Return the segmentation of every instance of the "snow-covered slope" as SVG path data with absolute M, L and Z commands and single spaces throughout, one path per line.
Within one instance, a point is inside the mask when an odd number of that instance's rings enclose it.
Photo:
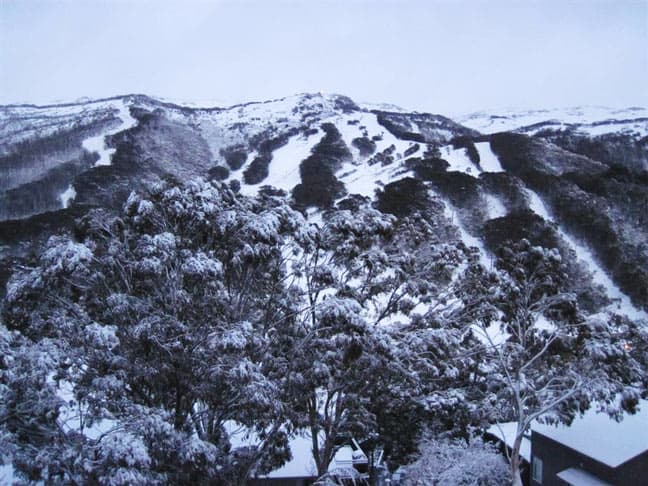
M 38 106 L 34 105 L 14 105 L 0 106 L 0 154 L 5 155 L 9 150 L 10 146 L 25 141 L 31 141 L 37 138 L 45 138 L 67 130 L 86 127 L 96 130 L 105 124 L 119 127 L 123 123 L 128 125 L 134 123 L 128 111 L 128 106 L 132 101 L 132 97 L 118 97 L 103 100 L 59 105 Z
M 83 148 L 89 152 L 99 154 L 99 159 L 95 162 L 95 166 L 111 165 L 111 158 L 115 151 L 115 148 L 107 148 L 105 138 L 121 131 L 127 130 L 133 127 L 137 124 L 137 120 L 131 116 L 126 100 L 121 100 L 121 105 L 118 106 L 119 112 L 118 116 L 121 122 L 121 124 L 110 130 L 84 140 L 82 144 Z
M 423 180 L 432 198 L 468 247 L 477 247 L 482 263 L 492 265 L 495 240 L 502 242 L 528 228 L 514 227 L 528 221 L 517 214 L 524 209 L 535 210 L 573 248 L 605 292 L 620 305 L 619 310 L 637 316 L 643 315 L 593 250 L 592 241 L 578 240 L 531 197 L 524 175 L 535 169 L 555 177 L 594 170 L 601 174 L 607 162 L 594 161 L 543 141 L 536 141 L 532 160 L 503 154 L 502 143 L 494 144 L 494 138 L 478 134 L 511 130 L 532 135 L 544 128 L 566 128 L 591 133 L 631 133 L 630 139 L 646 134 L 648 109 L 613 110 L 598 108 L 472 114 L 458 119 L 462 125 L 442 116 L 413 112 L 384 105 L 359 105 L 344 95 L 299 94 L 271 101 L 249 103 L 223 108 L 199 108 L 182 106 L 140 95 L 53 106 L 0 106 L 0 220 L 24 219 L 15 236 L 3 238 L 4 255 L 22 254 L 18 243 L 47 233 L 58 225 L 71 224 L 73 217 L 94 206 L 118 208 L 131 190 L 170 175 L 183 181 L 197 176 L 221 180 L 251 196 L 267 185 L 283 191 L 313 218 L 322 218 L 321 210 L 354 195 L 373 199 L 388 186 L 407 177 Z M 633 242 L 643 235 L 641 227 L 633 232 Z M 626 206 L 619 206 L 614 214 L 623 216 Z M 640 188 L 641 177 L 632 182 Z
M 479 112 L 456 117 L 457 121 L 466 126 L 487 134 L 505 131 L 516 131 L 529 134 L 534 134 L 543 129 L 561 130 L 572 128 L 590 136 L 596 136 L 611 133 L 627 133 L 639 138 L 648 135 L 648 109 L 636 107 L 620 109 L 593 106 L 561 109 L 517 110 L 507 110 L 487 112 Z
M 602 286 L 605 290 L 608 297 L 613 300 L 613 304 L 609 306 L 608 310 L 624 314 L 633 319 L 645 319 L 648 323 L 648 313 L 637 308 L 631 301 L 619 288 L 600 265 L 590 249 L 557 225 L 557 228 L 560 235 L 570 246 L 575 252 L 577 257 L 585 266 L 591 274 L 594 284 Z M 525 189 L 531 210 L 549 222 L 555 222 L 541 198 L 533 191 L 529 189 Z

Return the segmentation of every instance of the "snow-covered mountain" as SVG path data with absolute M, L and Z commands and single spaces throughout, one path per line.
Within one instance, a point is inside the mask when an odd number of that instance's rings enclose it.
M 341 95 L 303 94 L 276 100 L 209 109 L 182 106 L 139 95 L 50 106 L 17 105 L 0 107 L 0 241 L 5 277 L 16 263 L 53 232 L 72 228 L 74 220 L 95 207 L 119 209 L 131 191 L 168 176 L 182 181 L 197 177 L 221 180 L 245 194 L 254 194 L 268 185 L 291 195 L 294 205 L 316 219 L 323 209 L 339 206 L 359 197 L 376 200 L 378 206 L 402 217 L 418 206 L 421 186 L 446 215 L 448 224 L 459 231 L 466 245 L 475 247 L 486 266 L 496 248 L 505 241 L 526 238 L 541 245 L 557 247 L 571 263 L 574 290 L 592 313 L 609 305 L 636 317 L 648 307 L 648 121 L 647 109 L 612 110 L 600 108 L 514 112 L 478 113 L 452 120 L 440 115 L 408 112 L 380 105 L 360 105 Z
M 613 133 L 623 133 L 638 138 L 646 137 L 648 133 L 648 109 L 637 107 L 618 109 L 596 106 L 587 106 L 564 109 L 508 110 L 489 112 L 479 112 L 457 117 L 457 121 L 482 133 L 488 134 L 504 131 L 514 131 L 527 134 L 535 134 L 543 130 L 554 130 L 558 131 L 573 130 L 593 137 Z

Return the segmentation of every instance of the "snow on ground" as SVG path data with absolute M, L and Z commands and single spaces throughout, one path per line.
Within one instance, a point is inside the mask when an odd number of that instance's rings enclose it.
M 512 131 L 540 123 L 549 122 L 556 128 L 560 128 L 567 124 L 580 125 L 577 129 L 585 131 L 593 130 L 591 135 L 615 132 L 619 132 L 619 126 L 613 121 L 635 120 L 631 124 L 633 129 L 638 131 L 645 136 L 648 129 L 648 122 L 635 119 L 648 118 L 648 109 L 642 108 L 615 109 L 603 107 L 589 106 L 587 107 L 580 107 L 557 109 L 523 110 L 496 110 L 489 112 L 482 112 L 456 117 L 456 121 L 468 127 L 487 134 L 503 131 Z M 638 125 L 637 129 L 633 125 Z
M 385 184 L 395 181 L 404 177 L 413 176 L 413 172 L 404 170 L 397 161 L 387 166 L 383 166 L 379 164 L 370 165 L 366 164 L 362 164 L 357 166 L 351 163 L 345 164 L 341 170 L 337 173 L 337 177 L 344 183 L 349 194 L 357 194 L 372 198 L 374 197 L 375 190 Z
M 317 226 L 321 227 L 324 225 L 323 216 L 323 211 L 319 208 L 314 207 L 306 209 L 306 216 L 308 223 L 317 225 Z
M 12 464 L 5 464 L 0 466 L 0 485 L 13 485 L 16 480 L 15 472 Z
M 480 157 L 479 167 L 471 161 L 466 152 L 466 149 L 462 148 L 455 149 L 452 145 L 448 145 L 441 148 L 441 157 L 447 161 L 450 165 L 447 171 L 460 171 L 476 177 L 482 172 L 505 172 L 501 165 L 499 159 L 492 151 L 489 142 L 480 142 L 475 144 Z
M 492 269 L 493 265 L 493 260 L 492 256 L 484 246 L 482 241 L 468 232 L 457 217 L 454 209 L 450 203 L 442 198 L 441 199 L 444 205 L 444 214 L 459 230 L 461 240 L 462 240 L 467 247 L 476 247 L 479 251 L 479 262 L 487 269 Z
M 13 144 L 32 139 L 45 137 L 68 130 L 73 130 L 79 126 L 79 120 L 85 125 L 105 122 L 107 116 L 111 111 L 119 110 L 121 120 L 128 121 L 131 116 L 122 110 L 127 100 L 119 98 L 100 101 L 89 101 L 84 103 L 64 105 L 53 105 L 40 107 L 31 105 L 23 106 L 0 106 L 0 153 L 4 154 L 7 146 Z M 93 146 L 99 145 L 103 149 L 103 145 L 94 140 Z
M 375 136 L 379 136 L 381 140 L 374 140 L 376 147 L 376 153 L 382 152 L 394 144 L 395 150 L 395 158 L 402 159 L 404 152 L 416 143 L 399 139 L 392 134 L 378 123 L 376 115 L 372 113 L 360 112 L 341 116 L 331 120 L 324 120 L 334 122 L 340 132 L 345 143 L 354 154 L 354 158 L 357 159 L 357 152 L 352 143 L 353 138 L 363 137 L 366 130 L 366 136 L 370 139 Z M 358 123 L 349 124 L 349 121 Z
M 317 475 L 317 469 L 312 454 L 312 442 L 310 437 L 305 435 L 297 435 L 290 439 L 290 447 L 293 458 L 281 467 L 269 473 L 266 477 L 271 478 L 305 477 Z
M 346 163 L 335 175 L 344 183 L 349 194 L 358 194 L 373 198 L 376 189 L 386 184 L 405 177 L 413 176 L 413 172 L 405 170 L 402 166 L 405 151 L 415 145 L 414 142 L 399 140 L 378 123 L 376 115 L 372 113 L 355 113 L 340 118 L 336 124 L 347 146 L 352 147 L 351 143 L 354 138 L 362 137 L 365 129 L 368 137 L 380 136 L 382 140 L 376 140 L 376 153 L 382 152 L 393 145 L 395 147 L 394 160 L 391 164 L 384 166 L 379 163 L 371 165 L 359 161 L 354 147 L 352 150 L 354 154 L 354 161 Z M 358 120 L 358 124 L 348 125 L 348 120 Z M 422 149 L 419 147 L 418 151 L 411 154 L 413 155 Z
M 609 310 L 620 312 L 633 319 L 641 319 L 648 320 L 648 314 L 644 311 L 636 308 L 632 303 L 627 295 L 623 293 L 598 263 L 592 251 L 563 230 L 560 225 L 556 225 L 556 230 L 575 252 L 578 259 L 585 263 L 587 269 L 591 272 L 593 281 L 596 284 L 604 287 L 609 298 L 613 299 L 617 303 L 611 305 Z M 532 190 L 525 188 L 524 190 L 528 198 L 530 209 L 549 222 L 555 222 L 540 197 Z
M 529 208 L 538 215 L 547 221 L 552 222 L 554 221 L 550 215 L 544 203 L 536 193 L 528 188 L 524 188 L 524 191 L 527 197 L 529 204 Z
M 128 104 L 122 100 L 118 106 L 119 112 L 118 116 L 122 121 L 121 125 L 101 134 L 89 138 L 83 141 L 82 146 L 88 151 L 94 153 L 98 153 L 99 157 L 94 167 L 111 165 L 111 159 L 116 149 L 112 148 L 107 148 L 105 142 L 106 137 L 131 128 L 137 124 L 137 120 L 131 116 Z
M 490 145 L 490 142 L 479 142 L 474 144 L 477 149 L 480 157 L 480 163 L 481 169 L 485 172 L 504 172 L 504 170 L 501 166 L 499 159 L 493 152 Z
M 323 119 L 321 123 L 328 122 L 334 123 L 353 156 L 353 160 L 346 163 L 335 175 L 345 184 L 348 193 L 373 197 L 376 188 L 400 178 L 414 175 L 409 171 L 405 171 L 402 166 L 404 152 L 415 144 L 412 142 L 399 140 L 377 123 L 376 115 L 369 113 L 355 113 L 347 115 L 338 115 Z M 231 175 L 232 179 L 241 180 L 241 193 L 248 195 L 256 194 L 259 187 L 270 185 L 290 192 L 301 180 L 299 168 L 301 162 L 309 156 L 313 147 L 322 139 L 324 133 L 320 130 L 315 134 L 305 137 L 301 134 L 291 138 L 288 144 L 274 151 L 267 178 L 257 185 L 252 186 L 242 183 L 241 176 Z M 369 139 L 378 134 L 382 139 L 376 141 L 376 153 L 381 152 L 393 145 L 396 149 L 394 153 L 394 162 L 386 166 L 379 164 L 369 165 L 362 161 L 357 150 L 352 144 L 353 139 L 364 136 L 365 130 Z M 254 158 L 256 154 L 250 154 L 246 162 L 237 173 L 242 174 Z M 355 123 L 349 124 L 349 120 Z
M 594 124 L 585 124 L 577 126 L 577 130 L 590 136 L 594 137 L 611 133 L 616 133 L 621 132 L 637 136 L 639 139 L 648 135 L 648 120 L 632 120 L 634 121 Z
M 301 162 L 307 158 L 311 153 L 312 148 L 322 139 L 324 133 L 318 130 L 315 134 L 305 137 L 302 134 L 292 137 L 286 145 L 276 150 L 272 153 L 272 159 L 269 166 L 269 176 L 258 185 L 269 185 L 290 192 L 297 184 L 301 183 L 300 168 Z
M 507 212 L 506 208 L 503 204 L 498 197 L 488 193 L 484 193 L 483 196 L 485 200 L 488 217 L 489 219 L 493 219 L 502 217 L 506 216 Z
M 74 187 L 71 183 L 64 192 L 59 195 L 59 199 L 61 200 L 62 208 L 68 208 L 71 201 L 73 201 L 77 194 Z
M 61 381 L 58 386 L 57 395 L 67 403 L 59 409 L 58 423 L 63 431 L 76 431 L 93 440 L 97 440 L 103 435 L 116 427 L 117 422 L 110 419 L 103 419 L 94 421 L 90 427 L 83 423 L 83 418 L 86 410 L 82 410 L 88 405 L 79 404 L 74 395 L 73 385 L 67 381 Z
M 354 113 L 354 114 L 337 117 L 333 120 L 327 120 L 333 122 L 338 130 L 344 142 L 352 154 L 354 160 L 358 162 L 361 158 L 359 151 L 353 144 L 353 140 L 364 136 L 362 129 L 360 127 L 365 125 L 360 121 L 365 119 L 366 114 Z M 372 136 L 370 133 L 369 138 Z
M 393 104 L 385 103 L 361 102 L 358 104 L 361 108 L 369 111 L 374 110 L 380 111 L 384 111 L 398 113 L 413 113 L 413 110 L 407 110 L 399 106 Z
M 480 170 L 469 158 L 466 153 L 466 148 L 461 148 L 455 149 L 452 145 L 448 145 L 441 148 L 441 157 L 450 164 L 448 171 L 454 171 L 463 172 L 472 176 L 478 176 Z
M 279 478 L 302 477 L 317 476 L 317 469 L 312 454 L 312 441 L 310 433 L 303 430 L 288 440 L 292 455 L 292 459 L 279 468 L 262 477 L 269 478 Z M 255 434 L 234 422 L 230 421 L 225 423 L 225 428 L 228 434 L 233 448 L 252 446 L 259 444 L 259 439 Z M 330 472 L 338 468 L 351 466 L 353 449 L 348 445 L 340 448 L 335 455 L 329 467 Z
M 255 158 L 257 157 L 258 153 L 257 151 L 253 151 L 248 154 L 246 160 L 243 164 L 239 169 L 235 171 L 231 171 L 227 181 L 237 180 L 240 184 L 240 193 L 246 196 L 253 196 L 257 194 L 259 188 L 265 184 L 263 183 L 255 185 L 248 185 L 244 183 L 243 178 L 243 174 Z
M 547 129 L 554 131 L 574 130 L 580 135 L 591 137 L 596 137 L 608 134 L 623 134 L 633 137 L 638 140 L 648 135 L 648 120 L 643 119 L 637 120 L 610 120 L 606 122 L 585 123 L 581 124 L 578 123 L 570 124 L 561 123 L 556 121 L 551 121 L 537 125 L 533 125 L 529 127 L 523 127 L 516 130 L 527 135 L 533 136 Z

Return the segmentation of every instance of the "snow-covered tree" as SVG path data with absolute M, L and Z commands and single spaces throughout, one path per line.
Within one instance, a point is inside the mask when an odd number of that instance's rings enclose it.
M 471 327 L 471 332 L 481 340 L 480 358 L 484 361 L 475 374 L 481 377 L 484 404 L 493 414 L 493 420 L 518 422 L 510 459 L 510 468 L 514 486 L 521 485 L 519 452 L 523 437 L 534 420 L 553 423 L 570 421 L 596 401 L 610 413 L 618 413 L 621 408 L 632 409 L 639 395 L 645 376 L 641 366 L 624 345 L 629 330 L 614 325 L 603 316 L 585 317 L 580 313 L 574 296 L 566 292 L 567 276 L 558 251 L 533 246 L 525 239 L 518 243 L 499 250 L 496 266 L 499 273 L 487 273 L 480 267 L 472 267 L 463 280 L 461 292 L 463 303 L 459 313 Z
M 398 406 L 388 407 L 394 402 L 414 399 L 408 368 L 400 363 L 395 322 L 410 320 L 410 315 L 422 312 L 438 292 L 437 284 L 448 281 L 459 252 L 451 245 L 444 245 L 435 240 L 433 228 L 423 218 L 413 218 L 400 221 L 361 203 L 357 208 L 326 213 L 322 225 L 314 225 L 297 237 L 292 265 L 294 293 L 302 304 L 296 336 L 293 342 L 292 362 L 286 373 L 294 390 L 295 424 L 308 428 L 313 439 L 313 456 L 320 475 L 324 474 L 337 449 L 352 436 L 366 444 L 385 446 L 379 434 L 394 423 L 394 415 L 379 413 L 397 410 Z M 386 411 L 380 408 L 387 402 Z
M 418 458 L 415 462 L 407 466 L 404 484 L 408 486 L 459 485 L 470 486 L 474 485 L 493 486 L 500 486 L 510 484 L 507 465 L 501 454 L 496 450 L 492 444 L 485 443 L 478 438 L 473 438 L 468 442 L 461 440 L 426 440 L 421 443 Z
M 121 483 L 194 482 L 226 477 L 227 484 L 242 481 L 257 468 L 277 467 L 277 458 L 287 458 L 285 420 L 278 387 L 268 376 L 273 323 L 289 320 L 292 312 L 284 295 L 282 249 L 285 235 L 292 234 L 303 220 L 282 201 L 266 195 L 257 200 L 239 197 L 225 187 L 197 181 L 182 187 L 170 184 L 159 185 L 144 196 L 131 195 L 120 218 L 95 212 L 78 224 L 76 242 L 66 238 L 53 238 L 33 268 L 26 268 L 14 276 L 8 288 L 3 317 L 7 327 L 16 333 L 13 374 L 6 380 L 8 402 L 2 416 L 23 454 L 14 462 L 27 477 L 56 481 Z M 224 426 L 231 421 L 254 431 L 260 442 L 245 454 L 233 453 Z

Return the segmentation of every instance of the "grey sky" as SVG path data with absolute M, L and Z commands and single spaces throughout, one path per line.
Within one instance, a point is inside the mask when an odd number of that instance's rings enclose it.
M 504 107 L 555 107 L 587 104 L 617 106 L 648 105 L 648 1 L 390 1 L 315 1 L 294 2 L 267 0 L 230 2 L 214 1 L 20 1 L 0 0 L 0 103 L 69 101 L 83 96 L 98 97 L 137 92 L 179 100 L 223 104 L 280 97 L 300 92 L 326 91 L 346 94 L 358 101 L 386 102 L 417 110 L 451 114 Z

